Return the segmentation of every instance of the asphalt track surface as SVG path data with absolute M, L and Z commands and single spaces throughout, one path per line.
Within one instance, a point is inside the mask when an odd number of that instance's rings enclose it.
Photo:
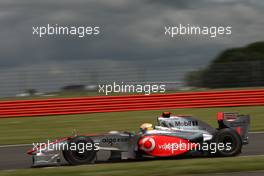
M 29 145 L 23 145 L 21 146 L 0 146 L 0 170 L 10 170 L 17 169 L 30 168 L 31 166 L 31 159 L 30 155 L 27 155 L 26 152 L 33 146 Z M 264 132 L 262 133 L 250 133 L 249 136 L 250 142 L 248 145 L 244 146 L 242 153 L 240 156 L 249 156 L 260 155 L 264 155 L 264 148 L 263 150 L 264 142 Z M 257 173 L 251 173 L 254 175 Z M 247 174 L 250 175 L 252 174 Z

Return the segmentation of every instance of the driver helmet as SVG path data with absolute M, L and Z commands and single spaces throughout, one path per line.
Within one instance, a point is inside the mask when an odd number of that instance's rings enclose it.
M 145 133 L 146 131 L 153 130 L 153 125 L 150 123 L 143 123 L 140 127 L 140 132 L 141 132 Z

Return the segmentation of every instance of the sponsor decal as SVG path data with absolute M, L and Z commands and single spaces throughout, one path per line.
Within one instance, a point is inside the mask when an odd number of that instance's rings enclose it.
M 129 139 L 127 138 L 112 138 L 106 137 L 108 138 L 104 138 L 100 141 L 102 141 L 102 143 L 106 143 L 112 145 L 116 143 L 119 143 L 128 142 Z
M 207 151 L 213 154 L 214 153 L 225 150 L 228 151 L 232 150 L 232 144 L 230 143 L 205 143 L 207 142 L 201 143 L 193 143 L 188 141 L 188 140 L 173 136 L 159 135 L 155 136 L 153 135 L 151 136 L 146 136 L 140 139 L 138 144 L 140 149 L 144 151 L 148 154 L 154 156 L 173 156 L 182 154 L 192 150 L 203 151 Z
M 140 149 L 153 156 L 168 156 L 177 155 L 183 153 L 187 151 L 187 149 L 181 150 L 180 149 L 175 147 L 174 144 L 177 144 L 182 143 L 183 146 L 186 142 L 186 145 L 190 142 L 187 140 L 172 136 L 160 135 L 150 135 L 152 136 L 147 136 L 143 137 L 140 139 L 138 144 Z
M 152 151 L 155 147 L 155 140 L 154 139 L 150 137 L 145 137 L 147 138 L 143 138 L 142 143 L 140 146 L 140 150 L 141 149 L 144 151 L 148 152 Z
M 175 121 L 175 126 L 198 126 L 198 121 L 194 120 L 195 121 Z

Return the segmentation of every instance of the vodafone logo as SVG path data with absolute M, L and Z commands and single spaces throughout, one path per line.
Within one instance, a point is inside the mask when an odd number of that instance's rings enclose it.
M 155 140 L 151 137 L 146 137 L 142 139 L 139 144 L 140 145 L 140 149 L 144 150 L 144 151 L 148 152 L 152 151 L 155 147 Z
M 192 149 L 193 144 L 188 141 L 188 140 L 180 138 L 175 136 L 171 136 L 159 134 L 157 135 L 156 134 L 152 135 L 142 136 L 138 143 L 138 149 L 145 152 L 147 154 L 153 156 L 163 156 L 161 157 L 173 156 L 181 154 L 187 152 L 187 151 Z M 187 147 L 190 146 L 190 148 Z

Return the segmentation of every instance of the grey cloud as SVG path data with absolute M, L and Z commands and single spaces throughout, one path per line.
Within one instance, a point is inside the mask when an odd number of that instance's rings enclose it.
M 135 0 L 131 1 L 127 0 L 78 0 L 74 1 L 68 0 L 59 0 L 55 1 L 51 0 L 42 1 L 38 0 L 2 0 L 0 3 L 0 22 L 1 26 L 0 31 L 0 69 L 8 71 L 11 67 L 18 68 L 26 67 L 27 69 L 47 66 L 56 63 L 55 65 L 70 65 L 74 62 L 86 62 L 87 69 L 92 69 L 96 66 L 103 65 L 108 68 L 108 72 L 115 72 L 116 67 L 129 67 L 130 65 L 156 68 L 160 66 L 174 66 L 176 69 L 183 65 L 195 68 L 198 65 L 205 65 L 216 55 L 222 50 L 229 47 L 240 46 L 261 39 L 264 23 L 263 18 L 263 1 L 259 0 L 251 0 L 247 1 L 241 0 L 182 0 L 178 1 L 160 0 Z M 191 37 L 172 39 L 164 36 L 164 25 L 177 25 L 180 23 L 202 25 L 233 25 L 233 32 L 232 36 L 221 39 L 210 39 L 203 37 Z M 81 39 L 70 37 L 52 37 L 38 38 L 32 35 L 32 26 L 39 25 L 49 24 L 70 25 L 100 25 L 102 32 L 100 36 L 96 37 Z M 81 63 L 79 67 L 84 67 Z M 77 65 L 74 69 L 78 69 Z
M 177 44 L 177 40 L 172 41 L 163 38 L 163 24 L 177 24 L 177 22 L 182 22 L 202 24 L 210 24 L 210 22 L 219 23 L 239 23 L 233 25 L 240 25 L 241 20 L 245 19 L 234 18 L 235 21 L 226 20 L 226 18 L 233 18 L 233 8 L 227 7 L 229 9 L 220 8 L 212 9 L 208 8 L 206 12 L 199 9 L 190 10 L 184 10 L 184 7 L 198 5 L 197 1 L 167 1 L 177 5 L 182 10 L 178 11 L 168 10 L 161 6 L 150 7 L 147 5 L 138 1 L 133 2 L 121 0 L 105 1 L 75 1 L 75 4 L 71 1 L 27 1 L 23 2 L 12 0 L 5 3 L 11 6 L 7 10 L 10 14 L 1 20 L 5 30 L 2 34 L 8 43 L 2 47 L 7 55 L 11 49 L 18 52 L 12 52 L 13 56 L 17 53 L 19 56 L 27 54 L 34 56 L 33 60 L 38 56 L 37 58 L 66 60 L 75 57 L 76 59 L 99 58 L 108 58 L 112 59 L 127 58 L 137 58 L 146 57 L 150 60 L 158 55 L 167 55 L 168 51 L 179 48 L 183 49 L 182 45 L 186 45 L 188 51 L 188 44 L 191 49 L 194 41 L 181 41 L 181 45 Z M 62 25 L 79 24 L 94 24 L 102 26 L 102 36 L 98 39 L 89 39 L 85 40 L 73 39 L 61 39 L 61 37 L 41 39 L 34 38 L 31 34 L 31 26 L 40 24 L 44 25 L 48 23 L 54 24 L 57 23 Z M 206 7 L 205 0 L 200 2 L 200 6 Z M 152 1 L 155 3 L 170 4 L 163 1 Z M 27 46 L 20 47 L 22 43 L 27 43 Z M 257 16 L 253 15 L 248 20 L 255 18 Z M 153 48 L 155 54 L 151 55 Z M 216 2 L 220 3 L 221 1 L 217 0 Z M 214 43 L 218 44 L 218 40 Z M 228 1 L 223 1 L 224 4 Z

